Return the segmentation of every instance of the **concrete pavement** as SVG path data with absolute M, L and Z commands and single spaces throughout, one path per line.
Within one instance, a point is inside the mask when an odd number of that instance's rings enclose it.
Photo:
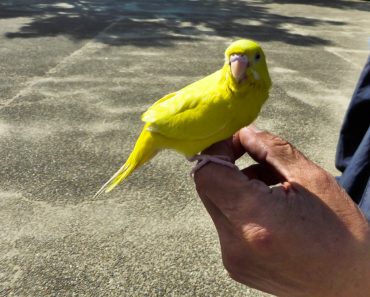
M 92 199 L 92 195 L 121 164 L 128 155 L 141 128 L 140 115 L 155 100 L 221 67 L 225 47 L 235 38 L 246 37 L 260 41 L 265 50 L 274 85 L 269 100 L 257 122 L 258 126 L 285 137 L 316 162 L 334 174 L 334 156 L 339 127 L 355 84 L 368 53 L 368 39 L 370 35 L 370 3 L 365 1 L 314 1 L 309 4 L 291 0 L 271 1 L 103 1 L 78 1 L 6 0 L 0 2 L 0 153 L 2 160 L 0 171 L 0 296 L 268 296 L 230 281 L 222 267 L 217 237 L 213 226 L 198 198 L 188 173 L 191 167 L 183 158 L 172 152 L 162 153 L 111 194 Z M 244 158 L 239 164 L 245 166 L 251 160 Z

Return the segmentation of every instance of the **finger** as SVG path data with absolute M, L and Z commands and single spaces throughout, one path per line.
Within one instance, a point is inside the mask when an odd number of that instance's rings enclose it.
M 210 216 L 215 226 L 220 239 L 220 240 L 223 239 L 228 236 L 230 237 L 233 236 L 233 229 L 234 229 L 230 223 L 230 222 L 225 216 L 219 208 L 217 208 L 215 204 L 205 195 L 204 194 L 200 194 L 200 196 L 201 200 Z
M 268 165 L 279 175 L 289 182 L 306 182 L 307 171 L 316 170 L 317 166 L 312 162 L 307 159 L 304 155 L 288 142 L 279 137 L 265 131 L 259 131 L 254 128 L 243 128 L 239 133 L 239 138 L 242 145 L 248 154 L 259 163 Z
M 233 169 L 217 164 L 209 163 L 195 173 L 194 178 L 199 196 L 208 197 L 211 202 L 229 219 L 238 215 L 238 213 L 243 212 L 247 215 L 249 208 L 252 209 L 261 204 L 258 200 L 263 196 L 270 195 L 271 191 L 267 185 L 260 181 L 254 180 L 250 180 L 240 170 Z
M 216 207 L 212 201 L 207 197 L 203 195 L 199 195 L 201 199 L 215 226 L 219 239 L 222 255 L 223 262 L 226 269 L 230 270 L 229 267 L 233 267 L 236 261 L 240 266 L 240 261 L 245 259 L 248 252 L 252 255 L 248 259 L 249 265 L 253 260 L 254 251 L 250 251 L 248 245 L 245 244 L 245 240 L 242 230 L 235 228 L 236 226 L 234 220 L 228 218 L 224 215 L 220 209 Z
M 240 158 L 246 152 L 240 141 L 240 137 L 239 132 L 238 130 L 233 136 L 231 140 L 231 143 L 234 155 L 234 160 L 236 160 Z
M 228 157 L 232 162 L 235 162 L 235 160 L 241 157 L 245 152 L 245 151 L 239 140 L 239 134 L 237 131 L 237 133 L 233 135 L 234 136 L 228 139 L 214 144 L 208 148 L 204 151 L 202 153 L 210 155 L 224 155 Z

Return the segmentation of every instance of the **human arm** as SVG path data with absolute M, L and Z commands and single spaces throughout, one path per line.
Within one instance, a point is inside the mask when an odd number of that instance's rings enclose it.
M 225 155 L 234 160 L 247 151 L 258 163 L 240 171 L 209 162 L 194 175 L 198 193 L 215 224 L 219 236 L 224 266 L 232 278 L 249 286 L 280 296 L 313 296 L 318 297 L 369 296 L 370 288 L 370 236 L 369 225 L 360 211 L 331 175 L 309 160 L 291 145 L 280 138 L 266 132 L 258 132 L 252 129 L 243 129 L 231 140 L 219 143 L 207 150 L 207 154 Z

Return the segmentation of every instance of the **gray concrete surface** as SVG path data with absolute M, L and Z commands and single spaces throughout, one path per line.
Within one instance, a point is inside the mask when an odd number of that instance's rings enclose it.
M 0 6 L 0 192 L 0 296 L 268 296 L 230 281 L 222 266 L 216 233 L 210 219 L 198 199 L 189 172 L 191 165 L 173 152 L 163 153 L 131 177 L 117 191 L 93 200 L 92 195 L 127 157 L 141 128 L 140 115 L 153 101 L 219 68 L 222 64 L 224 48 L 233 40 L 240 37 L 255 38 L 265 49 L 274 84 L 270 99 L 258 120 L 258 125 L 286 137 L 311 158 L 334 174 L 334 155 L 338 132 L 348 101 L 368 52 L 368 40 L 370 33 L 370 1 L 314 1 L 309 4 L 292 0 L 268 1 L 168 1 L 85 1 L 2 0 Z M 245 158 L 239 164 L 244 166 L 251 161 Z

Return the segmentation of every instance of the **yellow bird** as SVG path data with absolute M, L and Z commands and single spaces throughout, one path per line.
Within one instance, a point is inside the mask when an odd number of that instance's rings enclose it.
M 160 151 L 164 149 L 173 149 L 189 158 L 193 156 L 215 143 L 230 137 L 238 130 L 254 121 L 258 115 L 262 106 L 268 97 L 271 82 L 263 50 L 257 42 L 251 40 L 241 39 L 232 43 L 225 51 L 225 62 L 221 69 L 173 93 L 168 94 L 156 102 L 142 115 L 141 119 L 145 124 L 132 152 L 125 163 L 102 187 L 95 196 L 99 195 L 103 192 L 109 192 L 126 178 L 136 169 L 151 159 Z

